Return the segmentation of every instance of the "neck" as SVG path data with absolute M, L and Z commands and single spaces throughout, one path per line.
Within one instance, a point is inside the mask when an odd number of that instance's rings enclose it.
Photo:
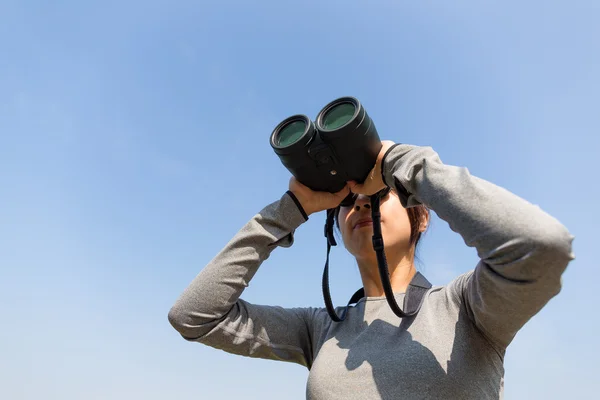
M 413 257 L 409 255 L 400 255 L 396 257 L 391 257 L 386 254 L 386 260 L 387 260 L 391 286 L 394 293 L 405 292 L 412 279 L 416 273 L 416 269 L 414 266 Z M 367 259 L 357 259 L 366 297 L 383 297 L 385 294 L 381 280 L 377 260 L 374 252 L 371 257 Z

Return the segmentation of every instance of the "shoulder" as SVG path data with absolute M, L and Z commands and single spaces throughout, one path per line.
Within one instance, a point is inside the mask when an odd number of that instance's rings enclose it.
M 465 300 L 464 295 L 466 289 L 474 273 L 473 269 L 470 270 L 459 275 L 454 278 L 446 284 L 442 285 L 433 286 L 429 291 L 427 298 L 428 301 L 442 302 L 446 304 L 446 306 L 454 308 L 462 306 Z

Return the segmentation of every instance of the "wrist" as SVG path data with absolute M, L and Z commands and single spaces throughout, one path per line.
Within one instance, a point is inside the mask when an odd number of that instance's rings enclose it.
M 389 186 L 386 182 L 385 178 L 386 166 L 386 159 L 387 157 L 394 148 L 402 144 L 400 143 L 394 143 L 386 150 L 382 158 L 380 166 L 381 172 L 381 177 L 382 181 L 385 186 Z
M 308 207 L 304 205 L 300 199 L 292 190 L 288 190 L 287 192 L 294 202 L 305 219 L 306 221 L 313 212 L 312 210 L 308 209 Z

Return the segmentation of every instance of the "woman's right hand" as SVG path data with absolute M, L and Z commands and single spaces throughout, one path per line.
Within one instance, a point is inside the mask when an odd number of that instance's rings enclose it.
M 306 214 L 310 215 L 316 212 L 334 208 L 338 206 L 350 192 L 348 184 L 337 193 L 332 193 L 320 191 L 314 191 L 301 183 L 293 176 L 291 176 L 289 184 L 289 189 L 296 197 L 302 206 Z

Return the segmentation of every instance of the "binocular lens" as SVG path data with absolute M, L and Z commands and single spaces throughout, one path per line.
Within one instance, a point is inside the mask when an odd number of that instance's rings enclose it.
M 280 130 L 277 136 L 277 145 L 282 147 L 286 147 L 291 145 L 300 139 L 306 130 L 306 122 L 301 120 L 295 120 L 286 125 L 283 129 Z
M 354 104 L 348 102 L 344 102 L 339 104 L 332 107 L 323 115 L 322 122 L 323 128 L 327 130 L 334 130 L 339 128 L 343 126 L 351 120 L 355 114 L 356 108 Z
M 375 164 L 381 145 L 378 134 L 372 121 L 359 101 L 355 97 L 345 96 L 334 100 L 324 106 L 318 113 L 315 122 L 303 114 L 296 114 L 282 120 L 273 130 L 269 139 L 270 145 L 284 166 L 303 184 L 315 191 L 337 192 L 342 189 L 348 180 L 363 182 Z

